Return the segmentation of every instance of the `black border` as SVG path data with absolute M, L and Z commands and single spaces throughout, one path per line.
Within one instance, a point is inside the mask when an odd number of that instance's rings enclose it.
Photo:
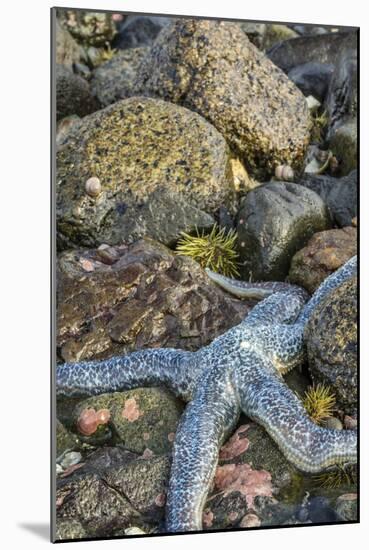
M 125 540 L 190 535 L 206 535 L 220 532 L 227 533 L 271 530 L 276 529 L 305 528 L 356 524 L 360 523 L 360 494 L 361 490 L 360 479 L 360 335 L 360 218 L 360 109 L 360 27 L 336 25 L 332 23 L 306 23 L 287 21 L 277 21 L 234 18 L 161 13 L 142 12 L 89 8 L 80 8 L 61 6 L 55 6 L 50 9 L 51 24 L 50 29 L 50 72 L 51 76 L 50 89 L 50 144 L 51 158 L 50 167 L 51 185 L 50 224 L 51 229 L 50 250 L 50 271 L 51 303 L 50 317 L 51 321 L 50 342 L 50 357 L 51 363 L 50 386 L 50 401 L 51 405 L 50 428 L 51 459 L 50 472 L 50 541 L 55 544 L 63 543 L 109 540 Z M 357 359 L 358 371 L 357 387 L 358 397 L 358 430 L 357 453 L 358 457 L 357 466 L 357 520 L 330 522 L 316 522 L 312 524 L 283 525 L 243 528 L 216 529 L 207 531 L 196 531 L 172 533 L 156 533 L 141 535 L 133 535 L 56 540 L 56 508 L 55 504 L 56 490 L 56 395 L 55 391 L 56 355 L 56 207 L 56 70 L 56 10 L 88 11 L 102 13 L 121 13 L 125 15 L 142 15 L 149 16 L 216 20 L 234 22 L 247 22 L 272 24 L 295 25 L 300 24 L 308 27 L 321 26 L 336 27 L 344 32 L 357 32 L 357 100 L 358 104 L 357 117 L 357 171 L 358 183 L 357 206 L 358 288 L 357 292 L 358 304 L 357 316 L 358 334 L 358 355 Z

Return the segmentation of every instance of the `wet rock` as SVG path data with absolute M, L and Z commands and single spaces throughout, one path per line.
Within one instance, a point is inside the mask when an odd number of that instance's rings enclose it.
M 337 402 L 341 409 L 347 414 L 355 413 L 357 404 L 357 277 L 352 277 L 329 294 L 325 299 L 315 310 L 307 326 L 305 335 L 307 346 L 310 373 L 314 382 L 322 382 L 330 386 L 335 393 Z
M 57 523 L 78 522 L 82 524 L 89 537 L 104 536 L 113 536 L 132 526 L 140 527 L 147 532 L 147 528 L 156 524 L 164 517 L 164 508 L 170 465 L 168 457 L 163 456 L 148 460 L 138 459 L 128 461 L 123 459 L 120 465 L 101 467 L 90 467 L 88 460 L 84 466 L 67 478 L 58 481 L 57 494 Z
M 336 501 L 335 506 L 336 513 L 338 514 L 340 520 L 347 521 L 357 521 L 358 519 L 357 493 L 346 493 L 346 494 L 339 496 Z
M 339 227 L 343 227 L 351 225 L 352 221 L 357 215 L 357 192 L 358 188 L 357 171 L 353 170 L 346 177 L 338 178 L 322 175 L 304 175 L 299 183 L 315 192 L 320 196 L 327 206 L 333 223 Z
M 163 455 L 171 450 L 178 422 L 184 406 L 168 391 L 160 388 L 140 388 L 130 391 L 105 394 L 87 399 L 82 401 L 73 412 L 74 424 L 81 437 L 80 421 L 84 413 L 93 411 L 97 416 L 101 410 L 109 412 L 108 421 L 116 440 L 124 449 L 134 453 L 141 454 L 148 449 L 155 455 Z M 91 437 L 84 438 L 87 442 L 94 439 L 94 435 L 98 427 L 96 423 L 95 432 L 90 433 Z
M 332 65 L 312 62 L 299 65 L 291 69 L 288 74 L 289 77 L 302 92 L 306 96 L 313 96 L 321 102 L 324 101 L 333 72 L 334 66 Z
M 290 282 L 306 288 L 311 295 L 324 280 L 327 277 L 343 265 L 352 257 L 357 254 L 357 229 L 353 227 L 346 227 L 342 229 L 332 229 L 314 234 L 305 247 L 299 251 L 293 256 L 288 277 Z
M 72 69 L 74 65 L 85 59 L 85 55 L 80 45 L 75 41 L 70 33 L 62 27 L 56 18 L 55 29 L 56 57 L 56 63 L 63 65 L 70 69 Z
M 98 99 L 103 107 L 105 107 L 121 99 L 127 98 L 133 95 L 133 90 L 132 85 L 140 62 L 149 49 L 145 47 L 132 48 L 116 53 L 111 60 L 105 62 L 100 65 L 93 71 L 90 83 L 92 92 Z
M 139 15 L 137 16 L 129 16 L 122 22 L 116 35 L 113 41 L 113 47 L 121 49 L 134 48 L 141 46 L 149 46 L 154 40 L 161 30 L 170 23 L 171 19 L 166 17 L 148 16 Z
M 114 21 L 111 13 L 85 11 L 81 10 L 71 10 L 60 8 L 57 11 L 57 15 L 60 25 L 72 35 L 77 42 L 85 47 L 92 46 L 99 47 L 104 46 L 113 39 L 116 32 Z
M 62 65 L 57 65 L 56 70 L 56 102 L 57 108 L 56 110 L 57 120 L 70 115 L 77 115 L 82 117 L 97 110 L 99 107 L 97 100 L 92 96 L 88 82 L 81 77 L 75 74 L 69 69 Z
M 338 161 L 338 168 L 337 175 L 344 176 L 348 174 L 357 167 L 357 119 L 352 119 L 335 128 L 330 136 L 329 146 Z
M 111 257 L 118 256 L 114 263 L 102 263 L 100 251 L 72 251 L 61 254 L 57 266 L 57 344 L 60 357 L 65 361 L 77 361 L 103 358 L 126 353 L 138 349 L 156 347 L 174 347 L 193 351 L 209 343 L 217 336 L 241 321 L 250 309 L 249 303 L 235 299 L 211 282 L 198 263 L 188 257 L 175 255 L 165 247 L 154 242 L 145 240 L 126 247 L 109 247 Z M 87 270 L 81 259 L 89 262 Z
M 158 100 L 146 98 L 130 98 L 116 103 L 82 120 L 76 129 L 71 130 L 57 155 L 57 207 L 58 231 L 61 247 L 76 243 L 91 247 L 100 243 L 116 244 L 125 241 L 132 241 L 144 235 L 159 239 L 167 244 L 173 243 L 179 236 L 181 231 L 192 231 L 195 226 L 210 227 L 214 219 L 209 214 L 215 213 L 220 206 L 234 204 L 234 181 L 230 160 L 231 156 L 228 146 L 218 131 L 197 114 L 178 106 Z M 85 181 L 91 177 L 98 177 L 102 186 L 102 192 L 97 199 L 88 197 L 85 192 Z
M 70 540 L 77 540 L 85 538 L 89 535 L 80 521 L 73 519 L 58 519 L 56 523 L 56 535 L 55 539 L 63 541 Z
M 311 236 L 316 232 L 330 227 L 328 212 L 322 200 L 316 193 L 297 184 L 282 182 L 270 182 L 249 192 L 242 202 L 237 218 L 238 245 L 242 264 L 242 274 L 247 280 L 251 274 L 253 280 L 284 280 L 288 273 L 291 260 L 296 251 L 306 244 Z
M 304 97 L 294 84 L 253 45 L 238 25 L 229 22 L 181 19 L 164 28 L 156 40 L 148 55 L 143 60 L 138 71 L 136 86 L 137 93 L 159 97 L 174 103 L 178 103 L 198 112 L 214 125 L 225 138 L 247 168 L 251 175 L 261 180 L 272 174 L 277 164 L 289 164 L 296 168 L 301 165 L 309 139 L 310 121 L 309 114 Z
M 319 35 L 310 35 L 302 36 L 277 44 L 267 52 L 268 58 L 277 66 L 287 73 L 294 67 L 307 63 L 313 62 L 327 64 L 334 64 L 336 63 L 340 48 L 349 33 L 352 37 L 356 37 L 356 32 L 342 32 L 330 33 Z
M 67 451 L 73 450 L 79 447 L 79 441 L 77 436 L 71 432 L 56 418 L 56 458 L 62 457 Z

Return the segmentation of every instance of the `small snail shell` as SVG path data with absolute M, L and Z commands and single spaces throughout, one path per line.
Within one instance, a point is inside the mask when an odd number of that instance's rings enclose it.
M 96 197 L 101 193 L 102 187 L 99 178 L 95 177 L 91 177 L 86 181 L 85 186 L 85 190 L 88 195 L 92 197 Z
M 292 168 L 288 165 L 277 165 L 275 169 L 275 176 L 278 180 L 285 181 L 293 181 L 294 177 L 294 172 Z

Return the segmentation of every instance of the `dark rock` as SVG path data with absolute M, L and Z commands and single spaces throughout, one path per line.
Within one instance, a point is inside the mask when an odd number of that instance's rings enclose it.
M 162 29 L 170 23 L 171 19 L 166 17 L 154 16 L 145 16 L 140 15 L 136 16 L 128 16 L 122 23 L 113 41 L 113 47 L 121 49 L 134 48 L 141 46 L 146 46 L 151 44 Z
M 88 82 L 81 77 L 75 74 L 69 69 L 62 65 L 56 65 L 56 112 L 57 120 L 72 115 L 77 115 L 82 117 L 97 110 L 99 107 L 98 101 L 92 96 Z
M 320 196 L 327 206 L 333 223 L 339 227 L 343 227 L 351 225 L 352 221 L 357 215 L 357 192 L 358 188 L 357 171 L 355 169 L 345 177 L 337 178 L 321 175 L 306 175 L 298 182 L 305 187 L 314 191 Z
M 119 52 L 114 55 L 112 59 L 101 64 L 93 71 L 90 83 L 92 92 L 98 99 L 103 107 L 111 104 L 121 99 L 127 98 L 133 95 L 133 89 L 132 84 L 134 80 L 138 66 L 144 56 L 147 52 L 149 48 L 143 47 L 138 48 L 132 48 Z
M 354 119 L 348 120 L 335 128 L 331 134 L 329 144 L 330 149 L 338 160 L 338 166 L 337 175 L 344 176 L 348 174 L 353 170 L 357 168 L 357 132 L 358 128 L 357 119 L 353 118 Z
M 59 22 L 63 28 L 70 32 L 70 33 L 78 43 L 85 47 L 91 46 L 100 47 L 104 46 L 112 40 L 116 32 L 115 25 L 111 13 L 85 11 L 83 10 L 71 10 L 63 8 L 57 8 L 57 15 Z
M 315 309 L 306 329 L 306 339 L 309 363 L 309 370 L 314 381 L 324 383 L 330 386 L 335 393 L 338 405 L 347 414 L 355 413 L 357 405 L 357 278 L 352 277 L 329 294 L 321 304 Z
M 325 64 L 335 64 L 338 56 L 341 45 L 350 33 L 352 37 L 356 37 L 356 32 L 349 31 L 345 32 L 340 32 L 324 34 L 315 36 L 306 35 L 277 44 L 267 52 L 268 58 L 277 66 L 287 73 L 294 67 L 307 63 L 313 62 Z
M 302 92 L 306 96 L 312 95 L 321 102 L 324 100 L 334 69 L 333 65 L 319 63 L 313 62 L 309 62 L 295 67 L 289 71 L 288 76 Z
M 329 88 L 325 103 L 325 108 L 329 118 L 329 126 L 328 139 L 340 125 L 346 122 L 355 119 L 357 114 L 357 67 L 358 37 L 357 33 L 351 33 L 346 36 L 339 46 L 336 64 Z
M 181 19 L 164 28 L 137 70 L 136 92 L 143 95 L 160 97 L 168 101 L 183 105 L 199 113 L 212 123 L 225 138 L 252 175 L 260 180 L 272 174 L 277 164 L 289 164 L 296 169 L 302 164 L 309 138 L 310 118 L 305 99 L 293 83 L 254 46 L 237 24 L 219 21 Z
M 84 411 L 91 409 L 95 411 L 103 410 L 109 413 L 109 424 L 115 436 L 115 441 L 125 449 L 133 453 L 141 454 L 145 452 L 150 454 L 161 455 L 170 451 L 173 443 L 175 434 L 180 416 L 183 411 L 183 406 L 169 391 L 159 388 L 140 388 L 133 390 L 100 395 L 86 399 L 79 403 L 72 415 L 76 431 L 79 433 L 79 420 Z M 94 434 L 85 438 L 86 442 L 93 440 Z
M 197 114 L 176 105 L 149 98 L 130 98 L 116 103 L 83 119 L 76 128 L 72 128 L 57 155 L 57 228 L 61 246 L 81 245 L 88 246 L 104 243 L 113 244 L 132 241 L 144 235 L 159 239 L 169 245 L 179 238 L 181 232 L 210 227 L 213 222 L 212 214 L 222 205 L 229 206 L 234 202 L 234 181 L 229 148 L 220 133 Z M 96 198 L 89 197 L 85 191 L 85 182 L 92 177 L 100 178 L 102 193 Z
M 333 229 L 314 234 L 305 247 L 299 251 L 293 256 L 288 278 L 290 282 L 306 288 L 312 294 L 324 280 L 328 276 L 347 262 L 352 257 L 357 254 L 357 229 L 353 227 L 346 227 L 342 229 Z
M 281 182 L 270 182 L 249 192 L 243 200 L 237 218 L 238 243 L 242 267 L 242 274 L 247 280 L 251 274 L 253 280 L 284 280 L 288 273 L 293 255 L 306 244 L 310 237 L 316 232 L 330 227 L 329 215 L 326 207 L 321 199 L 316 193 L 297 184 Z
M 88 462 L 69 476 L 58 481 L 56 498 L 57 506 L 57 525 L 63 524 L 63 534 L 66 528 L 66 522 L 78 522 L 83 525 L 85 531 L 89 537 L 106 536 L 114 536 L 132 525 L 146 528 L 157 524 L 164 516 L 165 497 L 169 474 L 170 463 L 168 457 L 164 456 L 148 460 L 136 459 L 128 462 L 124 459 L 122 465 L 89 468 Z
M 114 249 L 119 259 L 111 265 L 103 263 L 95 251 L 72 251 L 61 254 L 57 266 L 57 343 L 60 354 L 64 361 L 75 361 L 104 358 L 126 353 L 137 349 L 156 347 L 174 347 L 193 351 L 211 342 L 214 338 L 241 321 L 250 309 L 250 304 L 233 298 L 211 282 L 199 264 L 187 257 L 175 255 L 163 246 L 149 241 L 141 241 L 132 245 Z

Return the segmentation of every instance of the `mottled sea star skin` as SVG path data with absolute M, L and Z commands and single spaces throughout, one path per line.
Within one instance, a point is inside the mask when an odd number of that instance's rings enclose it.
M 356 273 L 357 262 L 355 256 L 341 268 L 325 280 L 306 304 L 307 294 L 301 288 L 283 283 L 236 283 L 238 293 L 241 286 L 244 296 L 269 295 L 253 309 L 243 322 L 217 338 L 209 345 L 196 352 L 167 349 L 144 350 L 102 361 L 65 364 L 56 368 L 57 395 L 92 395 L 144 386 L 164 385 L 170 388 L 176 395 L 189 402 L 178 426 L 173 449 L 173 458 L 166 510 L 166 531 L 173 532 L 197 531 L 202 529 L 202 510 L 217 467 L 219 449 L 235 427 L 241 411 L 263 426 L 280 448 L 288 460 L 301 470 L 308 472 L 317 472 L 337 463 L 356 462 L 357 433 L 351 429 L 340 431 L 319 427 L 310 420 L 300 400 L 283 381 L 282 375 L 304 361 L 304 328 L 314 308 L 332 290 Z M 232 292 L 233 281 L 208 271 L 209 277 Z

